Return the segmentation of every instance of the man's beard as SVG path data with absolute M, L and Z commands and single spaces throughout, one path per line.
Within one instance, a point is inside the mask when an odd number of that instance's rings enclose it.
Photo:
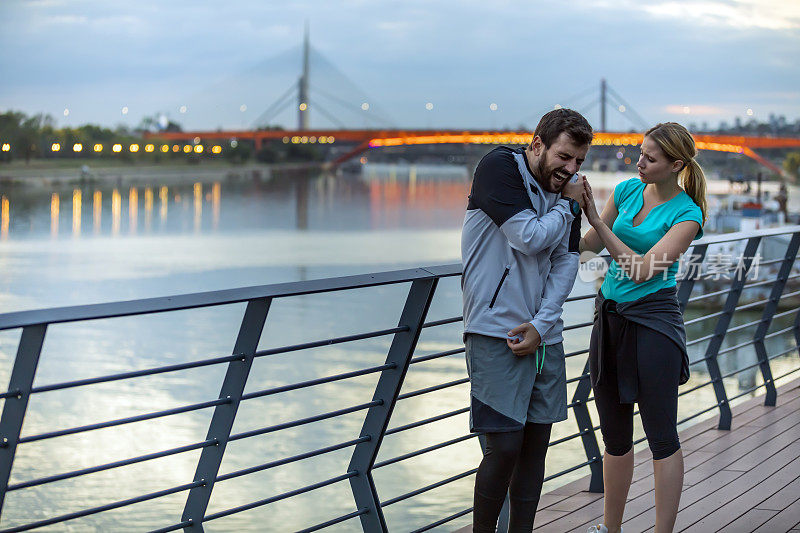
M 543 154 L 538 163 L 536 168 L 538 176 L 537 175 L 537 180 L 542 188 L 546 191 L 552 193 L 559 193 L 566 184 L 568 180 L 564 182 L 560 188 L 553 188 L 553 175 L 560 167 L 555 167 L 548 170 L 545 160 L 547 159 L 546 154 Z

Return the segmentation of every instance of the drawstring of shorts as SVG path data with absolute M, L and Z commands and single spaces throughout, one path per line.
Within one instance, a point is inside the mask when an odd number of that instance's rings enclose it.
M 541 360 L 539 357 L 539 350 L 536 351 L 536 362 L 537 374 L 541 374 L 542 372 L 546 350 L 546 342 L 543 342 L 541 348 Z

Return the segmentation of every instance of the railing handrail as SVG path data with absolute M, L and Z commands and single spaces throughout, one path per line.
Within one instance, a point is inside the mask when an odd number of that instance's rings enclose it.
M 260 298 L 277 298 L 306 295 L 410 282 L 421 279 L 440 278 L 460 275 L 462 270 L 461 263 L 450 264 L 357 275 L 273 284 L 142 299 L 22 311 L 0 314 L 0 331 L 42 324 L 52 324 L 150 314 L 241 303 Z

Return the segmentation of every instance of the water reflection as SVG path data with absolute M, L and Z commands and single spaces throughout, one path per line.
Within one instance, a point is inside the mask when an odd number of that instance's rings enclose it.
M 121 196 L 118 190 L 115 188 L 112 192 L 112 226 L 111 233 L 115 236 L 119 234 L 121 221 Z
M 0 198 L 0 238 L 4 240 L 8 237 L 10 219 L 10 215 L 9 208 L 10 210 L 9 202 L 5 195 Z
M 72 201 L 72 228 L 74 237 L 79 237 L 81 233 L 81 224 L 82 194 L 80 189 L 73 190 Z
M 138 192 L 135 187 L 131 187 L 129 191 L 129 230 L 131 234 L 136 234 L 138 225 Z
M 95 235 L 99 233 L 101 229 L 102 211 L 102 192 L 99 190 L 95 190 L 93 194 L 93 231 Z

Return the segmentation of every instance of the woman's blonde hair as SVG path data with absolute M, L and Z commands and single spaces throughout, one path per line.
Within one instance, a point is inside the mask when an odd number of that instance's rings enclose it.
M 658 124 L 647 131 L 644 136 L 653 140 L 661 149 L 667 157 L 673 161 L 681 160 L 685 164 L 679 172 L 680 183 L 685 191 L 701 209 L 704 225 L 707 219 L 706 180 L 702 169 L 695 159 L 697 150 L 694 139 L 685 127 L 675 122 L 669 122 Z

